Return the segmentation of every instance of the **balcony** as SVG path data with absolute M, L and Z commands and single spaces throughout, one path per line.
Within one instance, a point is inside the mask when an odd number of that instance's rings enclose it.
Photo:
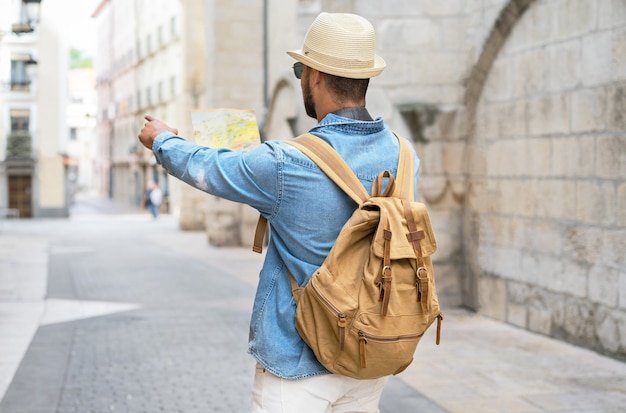
M 37 25 L 39 21 L 40 7 L 41 0 L 22 0 L 22 11 L 22 15 L 20 21 L 16 23 L 12 24 L 11 29 L 14 34 L 19 35 L 34 32 Z
M 33 33 L 34 29 L 33 25 L 29 22 L 19 22 L 21 23 L 16 23 L 12 24 L 12 32 L 15 34 L 19 35 L 29 33 Z
M 6 151 L 6 156 L 7 160 L 12 159 L 30 159 L 32 156 L 32 143 L 31 134 L 27 131 L 13 131 L 8 135 Z
M 9 89 L 10 91 L 14 91 L 29 92 L 31 83 L 30 81 L 12 81 L 8 83 Z

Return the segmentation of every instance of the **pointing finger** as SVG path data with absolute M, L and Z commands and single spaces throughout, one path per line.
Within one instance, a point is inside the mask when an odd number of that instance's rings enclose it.
M 154 117 L 150 115 L 145 115 L 144 119 L 145 118 L 147 121 L 151 122 L 150 121 L 154 120 Z

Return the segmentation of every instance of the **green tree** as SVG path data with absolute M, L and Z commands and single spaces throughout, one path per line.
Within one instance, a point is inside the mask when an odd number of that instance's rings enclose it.
M 93 68 L 93 61 L 92 57 L 85 55 L 83 51 L 75 48 L 71 48 L 70 51 L 69 61 L 69 65 L 70 69 L 89 68 Z

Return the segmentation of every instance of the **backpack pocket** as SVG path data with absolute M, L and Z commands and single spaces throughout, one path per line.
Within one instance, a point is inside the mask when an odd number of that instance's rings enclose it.
M 344 351 L 347 340 L 349 325 L 358 306 L 357 298 L 346 292 L 343 286 L 339 283 L 320 282 L 319 278 L 332 277 L 332 275 L 322 266 L 313 276 L 304 288 L 297 302 L 296 315 L 296 328 L 299 334 L 305 342 L 313 351 L 320 362 L 328 368 L 336 357 L 338 352 Z
M 362 378 L 377 378 L 387 375 L 401 373 L 412 361 L 415 350 L 425 331 L 432 322 L 427 314 L 422 314 L 398 316 L 381 316 L 380 314 L 362 313 L 354 321 L 347 336 L 345 350 L 339 353 L 334 363 L 335 369 L 345 375 Z

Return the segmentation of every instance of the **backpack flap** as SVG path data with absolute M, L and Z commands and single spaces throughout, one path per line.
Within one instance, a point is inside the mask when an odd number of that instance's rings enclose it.
M 416 258 L 416 254 L 413 246 L 407 238 L 408 230 L 401 199 L 389 197 L 383 198 L 372 198 L 363 205 L 362 209 L 378 209 L 380 212 L 380 224 L 376 231 L 372 245 L 373 251 L 377 257 L 383 258 L 385 249 L 385 229 L 389 230 L 391 234 L 390 243 L 390 258 L 393 260 L 407 258 Z M 430 219 L 426 208 L 424 204 L 416 202 L 411 202 L 410 204 L 416 226 L 418 231 L 423 231 L 425 237 L 420 240 L 420 244 L 423 256 L 427 257 L 431 255 L 436 251 L 437 247 Z

